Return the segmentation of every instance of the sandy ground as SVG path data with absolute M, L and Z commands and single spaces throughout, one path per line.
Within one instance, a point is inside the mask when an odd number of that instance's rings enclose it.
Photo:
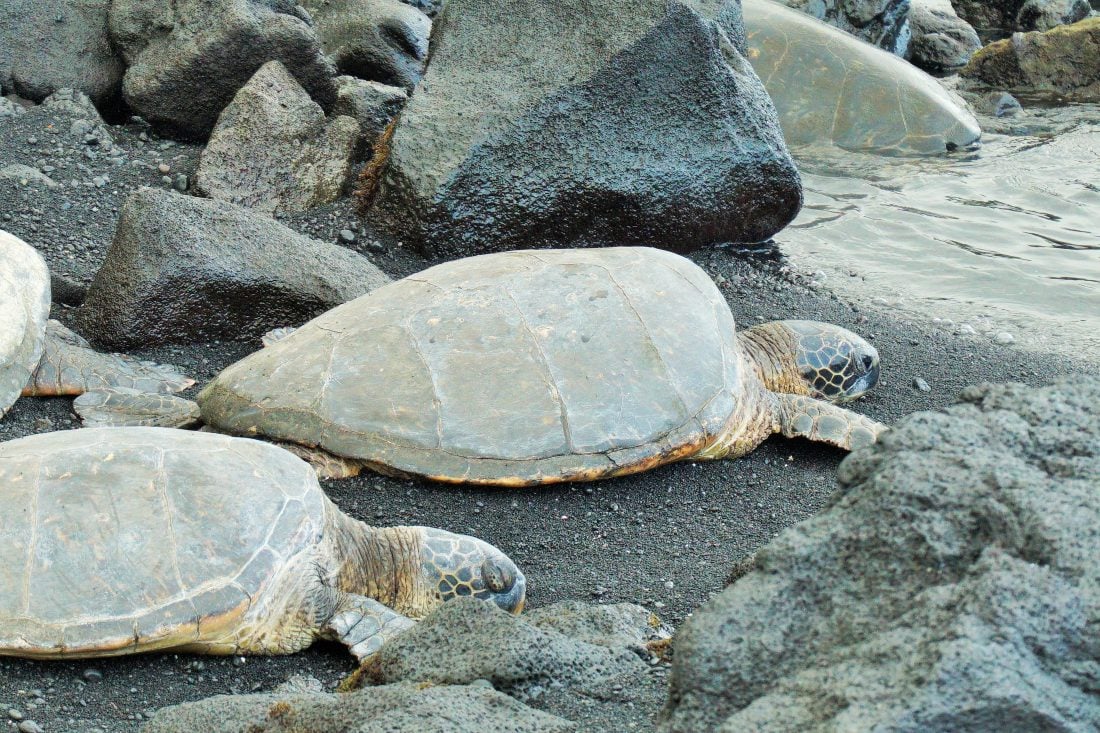
M 532 607 L 568 598 L 605 602 L 627 601 L 644 604 L 675 626 L 725 584 L 732 567 L 788 526 L 818 511 L 836 488 L 835 470 L 844 453 L 803 441 L 772 438 L 746 459 L 708 463 L 686 461 L 637 476 L 603 482 L 516 490 L 456 488 L 374 475 L 324 483 L 329 495 L 349 514 L 376 525 L 429 524 L 481 537 L 503 548 L 527 572 Z M 948 405 L 963 386 L 982 381 L 1021 381 L 1037 385 L 1076 371 L 1093 371 L 1096 365 L 938 331 L 931 322 L 915 322 L 853 306 L 827 291 L 807 287 L 810 277 L 791 270 L 776 253 L 714 248 L 693 256 L 720 284 L 740 325 L 787 317 L 829 320 L 864 334 L 880 351 L 883 367 L 881 385 L 853 408 L 888 423 L 907 413 Z M 337 645 L 324 644 L 288 658 L 210 658 L 172 654 L 60 663 L 0 660 L 0 718 L 32 720 L 45 731 L 134 731 L 157 707 L 216 694 L 269 690 L 294 674 L 312 675 L 331 687 L 354 668 L 351 658 Z M 110 186 L 81 185 L 50 189 L 0 181 L 0 224 L 40 249 L 54 269 L 75 282 L 88 281 L 105 254 L 121 201 L 137 185 L 165 185 L 154 166 L 168 152 L 173 174 L 193 172 L 197 149 L 139 140 L 140 127 L 114 130 L 126 160 L 143 159 L 151 165 L 109 164 L 114 172 Z M 652 718 L 662 702 L 664 671 L 659 669 L 628 700 L 608 708 L 550 696 L 538 706 L 581 721 L 583 730 L 652 730 Z M 377 242 L 345 201 L 286 221 L 297 230 L 336 243 L 340 229 L 351 228 L 359 234 L 353 246 L 395 277 L 427 265 L 392 242 Z M 181 365 L 202 383 L 260 344 L 214 343 L 143 351 L 137 355 Z M 67 399 L 23 399 L 0 424 L 0 440 L 78 426 Z M 34 166 L 40 158 L 58 169 L 70 154 L 45 155 L 25 140 L 38 134 L 26 114 L 17 123 L 0 125 L 0 165 L 12 161 Z M 72 310 L 55 305 L 55 315 L 66 321 Z M 925 393 L 914 385 L 919 378 L 932 388 Z

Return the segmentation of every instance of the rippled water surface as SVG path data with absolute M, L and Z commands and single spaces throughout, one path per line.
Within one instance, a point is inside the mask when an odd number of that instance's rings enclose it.
M 1075 353 L 1085 349 L 1100 360 L 1100 105 L 1081 105 L 1029 112 L 1013 121 L 988 121 L 980 151 L 923 159 L 893 159 L 835 151 L 793 150 L 803 174 L 805 204 L 800 216 L 775 238 L 801 269 L 823 273 L 828 287 L 909 312 L 972 324 L 979 333 L 1006 330 L 1027 345 Z M 1014 127 L 1013 134 L 991 134 L 988 128 L 997 125 Z

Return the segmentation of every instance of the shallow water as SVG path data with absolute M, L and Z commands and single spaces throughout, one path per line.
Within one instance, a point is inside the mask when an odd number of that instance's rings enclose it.
M 803 177 L 805 203 L 800 216 L 775 238 L 799 269 L 817 272 L 827 288 L 916 315 L 949 319 L 951 329 L 967 322 L 980 338 L 1006 330 L 1024 345 L 1072 354 L 1087 349 L 1100 359 L 1100 104 L 1069 107 L 1031 110 L 1014 118 L 981 120 L 986 131 L 980 150 L 929 158 L 891 158 L 820 149 L 794 149 Z M 1009 135 L 989 132 L 996 128 L 1014 128 Z

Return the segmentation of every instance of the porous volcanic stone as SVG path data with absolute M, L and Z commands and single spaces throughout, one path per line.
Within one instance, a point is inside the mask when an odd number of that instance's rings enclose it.
M 325 51 L 341 73 L 411 90 L 421 78 L 428 53 L 428 43 L 432 25 L 431 20 L 419 10 L 398 0 L 304 0 L 303 4 L 314 20 Z
M 272 61 L 264 65 L 238 93 L 222 113 L 206 147 L 202 152 L 196 178 L 196 188 L 202 194 L 269 213 L 295 213 L 338 199 L 349 179 L 360 130 L 358 122 L 351 117 L 338 116 L 330 120 L 280 62 Z
M 340 76 L 338 80 L 339 87 L 337 100 L 333 108 L 333 114 L 349 116 L 357 120 L 360 126 L 361 142 L 365 148 L 373 147 L 384 130 L 397 115 L 408 101 L 408 93 L 402 88 L 364 80 L 349 76 Z
M 18 398 L 29 380 L 32 371 L 37 365 L 43 350 L 43 336 L 50 309 L 50 276 L 45 262 L 35 249 L 10 233 L 0 230 L 0 419 Z
M 780 0 L 790 7 L 797 9 L 883 49 L 900 56 L 906 54 L 911 35 L 909 25 L 910 0 Z
M 6 92 L 14 91 L 24 97 L 38 101 L 63 88 L 72 88 L 87 94 L 99 105 L 105 105 L 118 98 L 124 71 L 123 61 L 111 46 L 108 31 L 108 10 L 112 0 L 4 0 L 0 5 L 0 87 Z
M 402 113 L 372 216 L 380 225 L 432 257 L 456 257 L 514 248 L 643 244 L 685 252 L 709 243 L 765 240 L 792 220 L 801 205 L 800 180 L 784 144 L 773 107 L 757 77 L 720 26 L 740 31 L 738 13 L 726 3 L 647 0 L 595 4 L 584 0 L 516 0 L 504 14 L 495 0 L 451 0 L 436 20 L 431 61 L 424 79 Z
M 949 0 L 912 0 L 909 18 L 912 37 L 905 57 L 913 64 L 931 73 L 939 74 L 953 71 L 965 65 L 981 45 L 978 35 L 970 24 L 958 17 Z
M 970 62 L 960 73 L 962 77 L 1004 90 L 1047 93 L 1057 95 L 1069 101 L 1092 102 L 1100 101 L 1100 17 L 1093 17 L 1070 25 L 1061 26 L 1045 32 L 1016 33 L 1012 37 L 989 44 L 974 55 Z
M 1017 31 L 1042 31 L 1081 20 L 1088 16 L 1091 10 L 1089 0 L 953 0 L 953 5 L 958 14 L 976 28 L 994 38 L 1004 38 Z
M 1100 728 L 1100 563 L 1100 380 L 1093 378 L 1042 387 L 981 384 L 962 393 L 964 402 L 940 412 L 920 412 L 903 419 L 874 446 L 853 453 L 839 466 L 840 491 L 822 513 L 785 531 L 756 554 L 755 567 L 691 617 L 676 636 L 670 694 L 660 729 L 665 733 L 711 730 L 731 731 L 1085 731 Z
M 185 138 L 203 138 L 210 132 L 223 108 L 266 61 L 280 60 L 317 102 L 327 109 L 336 100 L 335 69 L 320 49 L 320 42 L 307 14 L 290 0 L 113 0 L 110 15 L 111 38 L 129 65 L 122 84 L 125 101 L 139 114 Z
M 122 207 L 113 242 L 77 316 L 86 337 L 117 350 L 163 343 L 189 343 L 215 339 L 256 339 L 275 326 L 297 325 L 328 309 L 382 285 L 389 279 L 365 258 L 343 248 L 304 237 L 265 216 L 231 204 L 148 188 L 134 192 Z

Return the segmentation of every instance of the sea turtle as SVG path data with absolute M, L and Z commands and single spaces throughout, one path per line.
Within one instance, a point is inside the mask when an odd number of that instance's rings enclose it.
M 513 251 L 451 261 L 385 286 L 319 316 L 296 331 L 222 371 L 198 396 L 203 420 L 216 429 L 315 446 L 383 472 L 417 475 L 448 482 L 519 485 L 594 479 L 632 473 L 678 459 L 707 459 L 744 455 L 774 432 L 823 441 L 846 449 L 871 443 L 885 426 L 829 403 L 855 398 L 875 384 L 879 370 L 877 351 L 860 337 L 839 327 L 806 321 L 781 321 L 752 328 L 738 336 L 728 305 L 708 274 L 685 258 L 656 248 L 625 248 Z
M 810 16 L 772 0 L 743 0 L 742 7 L 747 46 L 747 57 L 774 102 L 787 144 L 800 145 L 831 142 L 844 149 L 884 153 L 937 153 L 969 147 L 980 138 L 981 131 L 975 118 L 956 103 L 936 80 L 900 58 Z
M 104 354 L 95 351 L 88 342 L 57 321 L 48 319 L 50 308 L 50 276 L 46 264 L 36 250 L 8 232 L 0 230 L 0 418 L 4 415 L 19 396 L 44 396 L 75 395 L 98 387 L 118 387 L 158 393 L 178 392 L 194 384 L 194 380 L 185 377 L 174 367 L 143 361 L 121 354 Z
M 0 443 L 0 655 L 46 658 L 109 656 L 166 649 L 213 654 L 270 654 L 295 652 L 321 637 L 342 641 L 360 660 L 442 602 L 457 596 L 476 596 L 518 614 L 525 598 L 525 577 L 501 551 L 477 539 L 426 527 L 373 528 L 344 514 L 325 495 L 308 465 L 272 444 L 229 436 L 161 428 L 95 428 L 42 434 Z

